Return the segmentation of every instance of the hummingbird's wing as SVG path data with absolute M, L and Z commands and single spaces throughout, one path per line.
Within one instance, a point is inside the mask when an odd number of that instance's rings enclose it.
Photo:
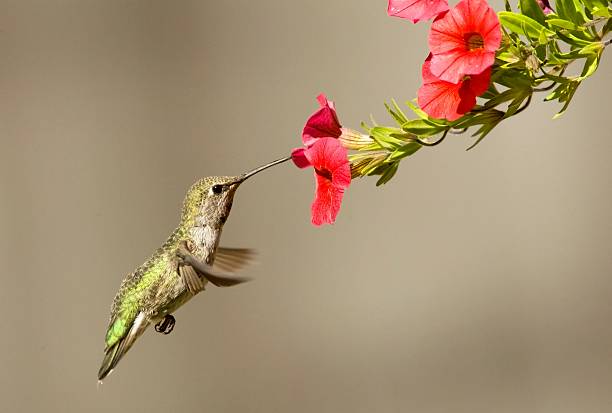
M 214 285 L 220 287 L 224 287 L 236 285 L 248 281 L 246 278 L 228 277 L 224 274 L 216 272 L 212 266 L 199 259 L 185 248 L 183 246 L 177 250 L 177 255 L 180 259 L 178 266 L 179 273 L 183 279 L 184 282 L 190 290 L 194 294 L 202 290 L 204 286 L 200 278 L 201 277 L 205 278 Z M 196 281 L 194 277 L 198 279 Z M 201 283 L 201 287 L 198 285 Z
M 249 278 L 233 277 L 227 277 L 217 276 L 210 274 L 203 275 L 214 285 L 218 287 L 228 287 L 240 284 L 246 282 L 250 280 Z
M 190 292 L 194 295 L 205 289 L 204 288 L 204 283 L 195 270 L 191 265 L 179 265 L 178 271 L 184 283 L 187 287 Z
M 242 248 L 231 248 L 219 247 L 216 252 L 213 267 L 227 273 L 234 273 L 241 270 L 253 262 L 256 255 L 256 251 L 252 249 Z
M 121 359 L 134 343 L 137 338 L 145 331 L 149 324 L 149 321 L 144 312 L 140 312 L 136 317 L 127 334 L 111 346 L 106 349 L 104 358 L 98 374 L 98 380 L 102 381 L 107 375 L 111 373 Z
M 245 278 L 231 277 L 227 277 L 220 275 L 216 275 L 210 270 L 204 267 L 205 271 L 200 271 L 200 266 L 196 265 L 199 269 L 197 270 L 191 265 L 180 265 L 178 270 L 185 284 L 190 292 L 195 295 L 204 289 L 204 283 L 201 277 L 203 277 L 214 285 L 220 287 L 226 287 L 235 285 L 249 281 Z M 204 266 L 210 267 L 206 263 Z

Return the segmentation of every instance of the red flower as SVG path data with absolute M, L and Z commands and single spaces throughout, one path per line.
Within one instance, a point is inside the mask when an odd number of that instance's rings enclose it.
M 326 223 L 330 224 L 334 223 L 341 206 L 343 196 L 345 189 L 349 187 L 351 180 L 351 170 L 347 155 L 347 151 L 340 143 L 337 139 L 328 137 L 319 139 L 309 148 L 304 151 L 306 157 L 315 170 L 316 186 L 315 198 L 311 206 L 312 220 L 312 225 L 319 226 Z
M 297 148 L 293 149 L 291 154 L 292 160 L 297 167 L 301 169 L 311 166 L 312 166 L 310 162 L 306 156 L 306 148 L 300 147 L 301 148 Z
M 429 46 L 433 57 L 431 61 L 431 72 L 442 80 L 452 83 L 459 83 L 464 75 L 477 75 L 493 65 L 496 51 L 500 46 L 501 40 L 501 33 L 499 20 L 494 10 L 487 4 L 486 0 L 461 0 L 454 8 L 433 22 L 429 36 Z
M 490 83 L 491 67 L 476 75 L 463 77 L 465 78 L 457 83 L 451 83 L 443 80 L 433 75 L 430 68 L 432 58 L 431 53 L 424 63 L 422 69 L 423 84 L 418 92 L 418 103 L 422 110 L 433 118 L 442 118 L 452 121 L 458 119 L 464 114 L 470 111 L 476 104 L 476 97 L 482 95 L 487 89 Z
M 342 133 L 341 126 L 338 120 L 335 108 L 334 103 L 328 100 L 324 94 L 320 94 L 317 98 L 321 108 L 308 119 L 302 134 L 302 139 L 305 146 L 310 146 L 318 139 L 328 137 L 339 138 Z
M 354 145 L 368 144 L 366 137 L 359 137 L 352 131 L 342 128 L 338 120 L 333 102 L 327 100 L 326 96 L 322 94 L 317 97 L 321 108 L 308 119 L 303 131 L 302 138 L 305 147 L 297 148 L 292 151 L 291 157 L 296 166 L 303 168 L 310 166 L 314 167 L 316 182 L 316 189 L 315 198 L 312 204 L 312 224 L 318 226 L 327 223 L 334 223 L 340 208 L 344 191 L 351 183 L 351 170 L 347 150 L 343 145 L 341 137 L 345 136 L 344 140 L 348 146 Z
M 412 20 L 413 23 L 423 20 L 428 20 L 438 15 L 438 14 L 448 10 L 448 0 L 389 0 L 388 9 L 388 15 L 402 18 Z

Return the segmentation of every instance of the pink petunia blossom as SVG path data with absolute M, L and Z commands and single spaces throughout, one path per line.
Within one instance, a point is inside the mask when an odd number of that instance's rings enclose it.
M 339 138 L 342 133 L 341 126 L 338 120 L 336 110 L 333 102 L 328 100 L 324 94 L 320 94 L 317 99 L 321 107 L 308 119 L 302 133 L 302 139 L 305 146 L 307 147 L 313 144 L 317 139 L 321 138 L 330 137 Z
M 315 143 L 318 139 L 330 137 L 338 139 L 345 149 L 359 149 L 371 145 L 374 141 L 369 135 L 361 133 L 349 128 L 342 127 L 339 121 L 335 107 L 334 102 L 328 100 L 324 94 L 320 94 L 317 98 L 320 108 L 309 117 L 304 127 L 302 135 L 302 140 L 305 147 L 293 149 L 292 154 L 292 158 L 295 164 L 300 168 L 311 166 L 305 156 L 304 151 Z
M 371 137 L 361 136 L 357 132 L 341 127 L 335 109 L 334 104 L 322 94 L 317 97 L 320 107 L 307 121 L 302 134 L 303 147 L 293 149 L 291 156 L 295 165 L 300 168 L 313 167 L 315 173 L 316 185 L 315 198 L 311 207 L 313 225 L 319 226 L 326 223 L 334 223 L 340 207 L 345 189 L 351 184 L 351 171 L 347 148 L 370 144 Z
M 482 73 L 465 77 L 457 83 L 451 83 L 434 76 L 430 69 L 432 56 L 430 54 L 423 65 L 422 70 L 423 84 L 418 92 L 418 103 L 422 110 L 426 112 L 432 118 L 446 119 L 450 121 L 454 121 L 472 109 L 476 103 L 476 97 L 482 95 L 487 89 L 490 82 L 491 72 L 491 68 L 487 69 Z
M 345 189 L 348 188 L 351 182 L 351 171 L 346 149 L 340 143 L 337 139 L 331 138 L 320 138 L 311 147 L 305 150 L 305 155 L 313 167 L 316 180 L 316 188 L 315 197 L 311 207 L 311 212 L 312 216 L 311 220 L 313 225 L 318 226 L 325 224 L 333 224 L 340 209 Z
M 414 23 L 424 20 L 428 20 L 449 9 L 448 0 L 389 0 L 387 14 L 391 16 L 402 18 L 410 20 Z
M 485 0 L 461 0 L 453 9 L 437 18 L 432 24 L 429 36 L 429 47 L 433 56 L 431 60 L 431 72 L 441 80 L 456 84 L 466 75 L 477 75 L 493 65 L 496 51 L 501 45 L 501 32 L 499 20 L 496 13 Z

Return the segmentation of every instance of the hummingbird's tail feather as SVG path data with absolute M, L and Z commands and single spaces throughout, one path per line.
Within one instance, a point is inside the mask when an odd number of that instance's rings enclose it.
M 113 370 L 119 360 L 116 356 L 119 348 L 123 341 L 124 340 L 120 340 L 120 341 L 116 343 L 111 347 L 106 350 L 105 355 L 100 368 L 98 372 L 98 379 L 100 382 Z
M 110 374 L 125 354 L 131 347 L 135 341 L 145 330 L 148 327 L 149 323 L 146 319 L 145 314 L 141 312 L 137 316 L 127 334 L 113 345 L 106 349 L 104 358 L 98 373 L 98 380 L 101 381 Z

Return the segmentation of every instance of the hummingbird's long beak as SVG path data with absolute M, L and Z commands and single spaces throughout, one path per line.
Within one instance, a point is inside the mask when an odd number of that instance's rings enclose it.
M 271 162 L 245 173 L 239 177 L 235 183 L 239 183 L 238 184 L 243 182 L 247 179 L 256 174 L 275 165 L 283 163 L 291 159 L 291 156 L 287 156 L 289 157 L 282 158 Z

